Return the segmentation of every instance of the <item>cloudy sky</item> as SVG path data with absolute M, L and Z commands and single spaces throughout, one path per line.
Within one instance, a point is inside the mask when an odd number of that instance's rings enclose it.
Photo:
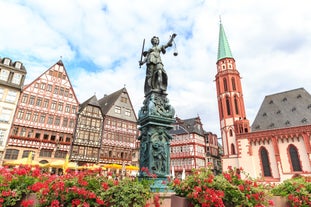
M 219 26 L 220 15 L 238 69 L 241 74 L 247 117 L 252 124 L 265 96 L 302 87 L 311 93 L 311 16 L 309 0 L 260 0 L 146 0 L 10 0 L 0 0 L 0 56 L 22 61 L 28 72 L 25 84 L 29 83 L 62 58 L 79 102 L 83 102 L 94 94 L 100 98 L 126 86 L 137 114 L 143 103 L 144 97 L 143 89 L 145 74 L 145 66 L 138 68 L 143 39 L 146 39 L 145 49 L 151 47 L 150 40 L 152 36 L 158 36 L 162 44 L 166 43 L 172 33 L 178 34 L 175 40 L 179 56 L 173 56 L 174 48 L 170 48 L 162 58 L 169 78 L 168 97 L 178 116 L 183 119 L 192 118 L 199 115 L 204 125 L 204 129 L 220 135 L 215 81 Z

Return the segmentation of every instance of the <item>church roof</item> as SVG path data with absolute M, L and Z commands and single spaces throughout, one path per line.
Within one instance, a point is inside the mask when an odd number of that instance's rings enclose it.
M 258 131 L 274 129 L 293 127 L 311 124 L 311 95 L 303 88 L 299 88 L 292 90 L 283 92 L 266 96 L 252 125 L 252 131 Z
M 220 23 L 219 37 L 218 48 L 218 52 L 217 61 L 224 58 L 233 58 L 229 44 L 223 27 L 222 23 Z

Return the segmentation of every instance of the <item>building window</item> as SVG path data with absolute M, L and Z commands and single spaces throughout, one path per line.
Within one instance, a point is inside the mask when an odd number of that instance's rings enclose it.
M 48 120 L 47 124 L 52 125 L 53 123 L 54 116 L 53 118 L 53 116 L 49 116 L 48 119 Z
M 121 107 L 119 106 L 115 106 L 115 111 L 114 109 L 115 113 L 120 114 L 121 112 Z
M 226 103 L 227 111 L 227 115 L 231 115 L 231 111 L 230 104 L 229 97 L 226 97 Z
M 67 151 L 64 151 L 58 150 L 55 152 L 55 156 L 53 157 L 58 158 L 65 158 L 67 154 Z
M 42 102 L 42 98 L 40 98 L 38 97 L 36 101 L 36 106 L 41 107 Z
M 15 91 L 8 91 L 8 93 L 6 97 L 6 101 L 12 103 L 14 103 L 16 99 L 17 95 L 17 92 Z
M 31 116 L 31 111 L 27 111 L 25 115 L 25 120 L 29 121 Z
M 4 108 L 3 107 L 2 112 L 0 115 L 0 121 L 7 122 L 9 122 L 12 112 L 12 110 L 10 109 L 6 109 Z
M 50 84 L 48 84 L 47 88 L 48 89 L 46 90 L 51 92 L 52 90 L 52 85 Z
M 131 111 L 129 109 L 125 109 L 125 116 L 129 116 L 130 118 L 131 114 Z
M 18 158 L 19 150 L 13 149 L 7 149 L 6 152 L 4 159 L 16 160 Z
M 23 103 L 27 103 L 28 98 L 28 94 L 23 94 L 21 102 Z
M 2 69 L 0 73 L 0 80 L 7 81 L 9 75 L 9 71 L 7 70 Z
M 125 97 L 121 97 L 121 102 L 126 103 L 127 103 L 127 98 Z
M 68 125 L 68 118 L 63 118 L 62 126 L 65 127 L 69 126 Z
M 238 100 L 236 95 L 235 97 L 234 95 L 234 101 L 236 114 L 240 114 L 239 113 Z
M 232 88 L 235 92 L 236 89 L 235 78 L 233 77 L 231 78 L 232 84 Z
M 63 109 L 63 103 L 58 103 L 58 111 L 62 111 Z
M 54 110 L 55 110 L 56 106 L 56 101 L 53 101 L 51 105 L 51 109 Z
M 293 171 L 302 171 L 301 164 L 299 157 L 297 148 L 295 146 L 291 145 L 289 147 L 289 151 L 291 163 Z
M 34 105 L 35 97 L 36 96 L 30 96 L 29 103 L 27 104 L 31 105 Z
M 70 111 L 70 105 L 66 104 L 65 111 L 65 112 L 69 113 Z
M 55 86 L 54 90 L 54 94 L 58 94 L 59 88 L 58 86 Z
M 224 90 L 226 93 L 228 90 L 227 82 L 226 78 L 223 78 Z
M 34 151 L 28 150 L 24 150 L 22 156 L 22 158 L 28 157 L 30 155 L 28 154 L 32 152 L 32 160 L 34 157 Z
M 12 83 L 15 84 L 19 85 L 22 77 L 22 75 L 18 73 L 14 73 L 12 80 Z
M 0 129 L 0 146 L 3 146 L 4 144 L 4 139 L 6 130 L 2 129 Z
M 231 145 L 231 154 L 234 155 L 236 154 L 235 147 L 233 143 Z
M 271 171 L 271 170 L 268 154 L 268 150 L 267 152 L 266 148 L 262 147 L 260 150 L 261 166 L 262 164 L 263 173 L 264 177 L 270 177 L 272 176 Z
M 43 108 L 48 108 L 49 103 L 49 99 L 44 99 L 43 106 Z
M 42 157 L 52 157 L 52 150 L 46 149 L 41 149 L 39 156 Z
M 54 124 L 55 126 L 59 126 L 60 124 L 60 117 L 58 115 L 55 119 Z
M 45 122 L 46 115 L 45 114 L 41 114 L 40 117 L 40 123 L 45 123 Z
M 74 106 L 72 106 L 72 113 L 75 114 L 76 112 L 76 107 Z
M 46 83 L 41 83 L 40 86 L 41 89 L 44 90 L 46 86 Z

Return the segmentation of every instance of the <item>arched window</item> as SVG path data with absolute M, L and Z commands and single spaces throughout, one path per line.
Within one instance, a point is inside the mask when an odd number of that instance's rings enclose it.
M 232 142 L 231 147 L 231 154 L 235 155 L 236 153 L 234 144 Z
M 226 103 L 227 111 L 227 115 L 231 115 L 230 103 L 229 98 L 230 97 L 226 97 Z
M 302 170 L 299 157 L 298 155 L 298 151 L 296 147 L 294 145 L 290 145 L 289 148 L 290 159 L 291 161 L 293 171 L 302 171 Z
M 230 129 L 229 132 L 230 137 L 234 136 L 233 135 L 232 129 Z
M 231 79 L 232 84 L 232 88 L 235 92 L 236 88 L 235 79 L 233 76 Z
M 266 149 L 267 148 L 262 147 L 260 150 L 260 154 L 261 162 L 263 170 L 263 173 L 264 177 L 271 176 L 272 176 L 271 173 L 271 169 L 269 160 L 268 153 Z
M 226 78 L 223 78 L 224 90 L 226 93 L 228 90 L 227 82 Z
M 222 119 L 224 116 L 223 112 L 223 108 L 222 99 L 220 101 L 220 115 Z
M 238 101 L 237 96 L 234 96 L 234 100 L 235 110 L 236 114 L 239 114 Z

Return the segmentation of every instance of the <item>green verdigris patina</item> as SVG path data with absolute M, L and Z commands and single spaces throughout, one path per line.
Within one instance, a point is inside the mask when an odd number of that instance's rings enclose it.
M 170 141 L 172 138 L 168 132 L 172 127 L 171 125 L 174 121 L 175 110 L 170 104 L 166 94 L 168 80 L 166 71 L 164 69 L 160 55 L 166 53 L 166 48 L 171 47 L 176 34 L 173 34 L 170 38 L 167 44 L 159 46 L 159 37 L 154 37 L 151 39 L 152 47 L 147 51 L 142 50 L 142 54 L 145 58 L 139 61 L 140 66 L 146 63 L 147 66 L 146 71 L 146 76 L 144 89 L 145 99 L 141 108 L 138 114 L 138 123 L 140 126 L 141 135 L 137 138 L 140 140 L 140 178 L 150 178 L 150 174 L 157 175 L 152 186 L 152 190 L 162 192 L 168 189 L 165 183 L 170 175 Z

